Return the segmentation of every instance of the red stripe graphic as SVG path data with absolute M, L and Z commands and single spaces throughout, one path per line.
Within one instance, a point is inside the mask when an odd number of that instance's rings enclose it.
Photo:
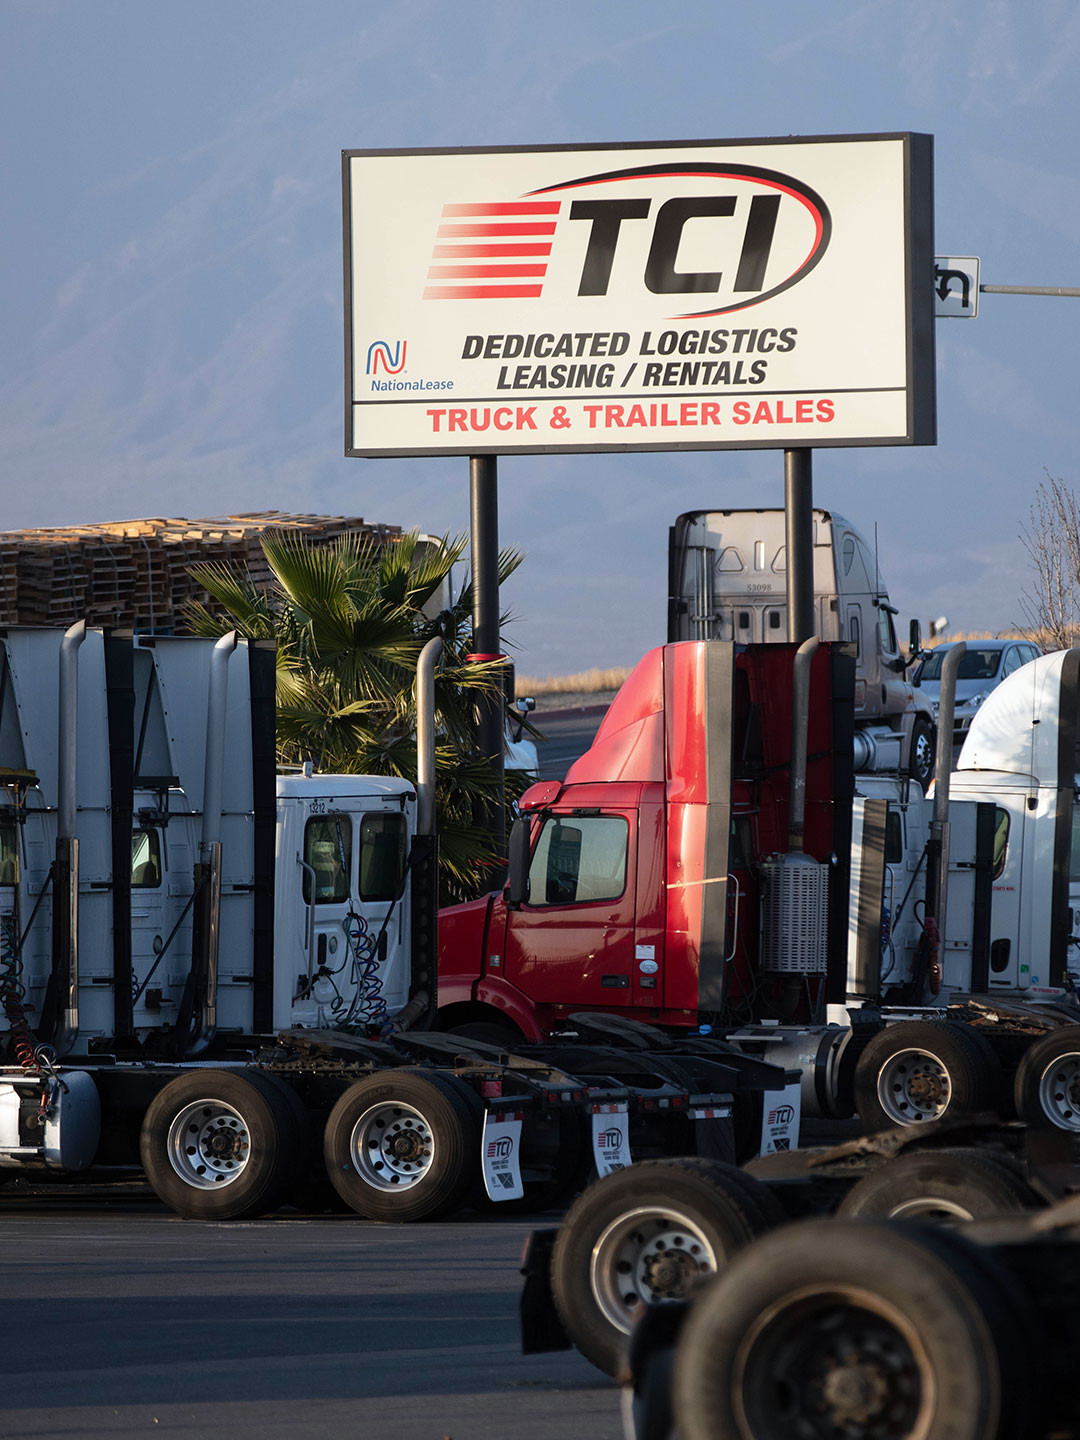
M 437 233 L 440 239 L 453 239 L 471 237 L 526 235 L 554 235 L 556 227 L 554 222 L 490 222 L 486 223 L 441 225 Z
M 542 284 L 532 285 L 478 286 L 449 286 L 427 287 L 423 293 L 423 299 L 470 299 L 493 298 L 538 298 L 542 293 Z
M 470 217 L 486 215 L 558 215 L 561 202 L 529 201 L 517 201 L 513 202 L 469 203 L 443 205 L 443 218 L 460 217 Z
M 542 279 L 546 274 L 547 264 L 519 264 L 513 265 L 450 265 L 432 266 L 428 273 L 428 280 L 520 278 L 535 277 Z
M 537 241 L 536 243 L 498 242 L 487 244 L 480 243 L 457 245 L 435 245 L 432 259 L 439 260 L 461 260 L 524 256 L 549 256 L 552 248 L 551 242 Z
M 542 199 L 522 199 L 510 201 L 444 203 L 433 252 L 423 298 L 457 300 L 539 298 L 562 200 Z M 491 282 L 475 284 L 447 282 Z

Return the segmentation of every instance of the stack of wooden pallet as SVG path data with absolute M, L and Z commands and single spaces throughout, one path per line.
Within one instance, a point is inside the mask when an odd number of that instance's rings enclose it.
M 400 534 L 399 527 L 369 524 L 357 517 L 298 515 L 274 511 L 206 519 L 156 518 L 58 528 L 0 532 L 0 624 L 67 625 L 83 618 L 93 625 L 130 626 L 162 633 L 177 630 L 185 601 L 210 599 L 191 579 L 191 566 L 217 561 L 247 570 L 256 584 L 269 586 L 270 574 L 259 539 L 268 528 L 302 530 L 318 542 L 346 533 L 365 535 L 382 542 Z

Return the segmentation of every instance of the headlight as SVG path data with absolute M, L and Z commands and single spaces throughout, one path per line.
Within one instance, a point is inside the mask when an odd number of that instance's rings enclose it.
M 956 705 L 956 710 L 975 711 L 986 700 L 991 692 L 989 690 L 985 690 Z

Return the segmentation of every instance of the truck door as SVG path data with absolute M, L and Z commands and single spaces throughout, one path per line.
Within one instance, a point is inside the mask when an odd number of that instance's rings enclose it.
M 623 813 L 547 814 L 532 853 L 528 901 L 508 915 L 504 960 L 506 978 L 535 1001 L 554 1004 L 619 1006 L 632 1004 L 634 964 L 635 876 L 636 866 L 630 818 Z
M 403 1003 L 403 991 L 408 982 L 407 967 L 402 957 L 407 938 L 404 906 L 400 903 L 405 860 L 405 819 L 396 811 L 371 810 L 357 811 L 344 808 L 308 815 L 304 836 L 303 901 L 315 910 L 311 922 L 314 937 L 312 995 L 328 1025 L 377 1025 Z

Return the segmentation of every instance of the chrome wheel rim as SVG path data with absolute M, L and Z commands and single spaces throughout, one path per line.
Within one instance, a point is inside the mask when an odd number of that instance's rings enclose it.
M 915 739 L 915 769 L 916 777 L 921 781 L 928 778 L 932 774 L 933 750 L 930 739 L 924 732 L 920 732 Z
M 188 1185 L 201 1190 L 221 1189 L 235 1182 L 247 1166 L 251 1153 L 251 1138 L 247 1123 L 240 1112 L 218 1099 L 206 1098 L 187 1104 L 174 1118 L 168 1131 L 167 1152 L 172 1169 Z
M 1040 1077 L 1038 1094 L 1041 1111 L 1059 1128 L 1072 1131 L 1080 1131 L 1080 1053 L 1072 1052 L 1054 1060 L 1047 1065 Z
M 399 1191 L 413 1188 L 428 1174 L 435 1159 L 436 1144 L 431 1126 L 421 1111 L 405 1103 L 390 1101 L 373 1105 L 358 1118 L 350 1138 L 350 1153 L 355 1172 L 372 1188 L 382 1191 Z
M 879 1072 L 877 1087 L 878 1099 L 887 1116 L 897 1125 L 907 1125 L 937 1119 L 944 1115 L 952 1098 L 951 1080 L 947 1067 L 939 1058 L 927 1050 L 912 1049 L 903 1051 L 887 1060 Z
M 593 1246 L 590 1263 L 590 1285 L 603 1317 L 621 1332 L 629 1334 L 638 1305 L 683 1297 L 700 1277 L 717 1272 L 719 1252 L 700 1227 L 684 1215 L 667 1208 L 641 1207 L 628 1212 L 609 1224 Z
M 855 1435 L 867 1440 L 925 1440 L 934 1406 L 932 1370 L 922 1341 L 904 1315 L 879 1298 L 857 1288 L 825 1287 L 804 1290 L 770 1306 L 755 1322 L 737 1351 L 732 1391 L 742 1432 L 764 1440 L 831 1440 Z
M 887 1212 L 887 1218 L 913 1219 L 926 1220 L 937 1223 L 948 1224 L 960 1222 L 966 1223 L 974 1220 L 974 1215 L 969 1209 L 958 1202 L 938 1196 L 924 1196 L 897 1204 Z

